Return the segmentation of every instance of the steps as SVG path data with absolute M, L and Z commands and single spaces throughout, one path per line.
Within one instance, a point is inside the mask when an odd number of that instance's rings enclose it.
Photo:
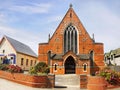
M 56 75 L 55 78 L 55 85 L 58 86 L 80 86 L 80 76 L 75 74 L 68 74 L 64 75 Z

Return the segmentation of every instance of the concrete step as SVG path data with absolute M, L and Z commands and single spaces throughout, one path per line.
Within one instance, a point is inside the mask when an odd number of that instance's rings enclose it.
M 55 78 L 55 85 L 58 86 L 80 86 L 80 76 L 75 74 L 67 74 L 63 75 L 56 75 Z

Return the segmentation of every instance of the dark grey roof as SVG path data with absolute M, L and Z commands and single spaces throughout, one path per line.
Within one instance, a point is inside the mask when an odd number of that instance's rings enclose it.
M 115 56 L 119 56 L 120 54 L 120 48 L 119 48 L 115 50 L 113 54 L 115 54 Z
M 63 55 L 61 54 L 51 54 L 51 58 L 57 60 L 61 60 Z
M 89 60 L 90 59 L 90 55 L 88 54 L 80 54 L 78 55 L 77 55 L 80 60 Z M 63 55 L 64 54 L 51 54 L 51 58 L 57 60 L 61 60 Z
M 32 49 L 28 46 L 18 41 L 11 38 L 7 36 L 4 37 L 10 42 L 10 43 L 16 51 L 17 52 L 29 55 L 36 57 L 37 57 L 37 56 Z
M 109 52 L 104 54 L 104 56 L 110 58 L 112 54 L 113 55 L 116 56 L 114 57 L 120 56 L 120 48 L 116 48 L 118 49 L 112 50 Z
M 81 59 L 79 60 L 89 60 L 90 59 L 90 55 L 88 54 L 81 54 L 77 56 Z

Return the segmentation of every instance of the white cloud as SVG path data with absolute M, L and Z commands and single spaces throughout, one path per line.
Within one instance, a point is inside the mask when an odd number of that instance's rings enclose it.
M 47 20 L 48 23 L 55 22 L 62 21 L 63 16 L 61 15 L 58 15 L 54 16 L 48 17 L 48 22 Z
M 33 30 L 21 30 L 17 28 L 14 28 L 10 26 L 7 26 L 11 23 L 9 22 L 13 22 L 16 21 L 16 16 L 15 17 L 12 13 L 11 17 L 13 18 L 10 18 L 8 14 L 10 11 L 14 12 L 14 11 L 18 12 L 16 14 L 19 12 L 21 13 L 30 14 L 46 13 L 48 12 L 51 6 L 51 4 L 47 3 L 43 4 L 45 3 L 42 3 L 38 4 L 34 3 L 27 5 L 16 5 L 12 3 L 10 3 L 6 8 L 5 5 L 2 5 L 1 10 L 4 10 L 4 12 L 0 12 L 0 37 L 1 39 L 3 35 L 6 35 L 23 43 L 24 43 L 29 46 L 37 53 L 38 48 L 38 44 L 39 42 L 43 42 L 47 40 L 45 38 L 47 38 L 44 35 L 44 32 L 39 33 L 39 34 L 37 33 Z M 41 39 L 39 38 L 41 37 L 43 38 Z M 43 37 L 44 37 L 45 37 L 44 39 Z M 15 24 L 14 25 L 15 27 Z
M 104 17 L 98 18 L 102 20 L 99 20 L 102 25 L 101 26 L 100 24 L 101 28 L 98 27 L 98 29 L 97 33 L 99 37 L 98 37 L 100 41 L 100 38 L 102 38 L 103 43 L 104 41 L 105 47 L 105 51 L 111 50 L 112 49 L 119 48 L 120 46 L 119 38 L 120 34 L 120 33 L 118 33 L 120 29 L 119 25 L 120 21 L 120 17 L 119 17 L 111 12 L 109 11 L 105 11 L 107 12 L 103 12 Z M 101 33 L 98 33 L 99 32 Z
M 106 52 L 112 49 L 119 48 L 120 46 L 119 38 L 120 34 L 119 32 L 120 28 L 119 23 L 120 25 L 120 16 L 114 12 L 108 7 L 102 3 L 97 3 L 93 2 L 95 3 L 90 4 L 92 3 L 87 3 L 84 7 L 84 12 L 83 10 L 84 14 L 82 15 L 86 15 L 84 16 L 88 18 L 86 20 L 87 25 L 86 26 L 88 27 L 86 27 L 89 31 L 91 33 L 95 33 L 96 42 L 97 40 L 99 43 L 99 41 L 104 43 L 104 47 L 105 51 Z M 85 6 L 89 6 L 89 8 L 87 7 Z
M 15 29 L 5 26 L 1 25 L 3 26 L 0 25 L 0 33 L 3 34 L 10 34 L 8 35 L 16 34 L 17 33 Z
M 7 22 L 6 21 L 6 17 L 1 11 L 0 16 L 0 24 Z
M 47 41 L 47 34 L 55 31 L 56 27 L 57 27 L 64 16 L 65 15 L 62 15 L 65 10 L 62 5 L 56 4 L 53 8 L 51 3 L 29 3 L 20 5 L 19 3 L 16 4 L 12 2 L 6 5 L 6 1 L 4 4 L 0 5 L 0 9 L 2 10 L 3 8 L 6 13 L 5 14 L 0 12 L 0 35 L 2 35 L 4 34 L 14 38 L 14 39 L 19 40 L 24 43 L 28 45 L 37 52 L 38 47 L 38 43 L 41 42 Z M 76 11 L 78 10 L 80 12 L 76 12 L 77 14 L 80 18 L 80 20 L 85 24 L 83 24 L 90 35 L 93 33 L 95 33 L 95 38 L 98 43 L 99 41 L 104 43 L 105 51 L 120 47 L 119 37 L 120 35 L 119 30 L 120 32 L 120 16 L 114 12 L 109 9 L 109 5 L 108 7 L 105 3 L 95 2 L 91 2 L 91 1 L 89 2 L 81 2 L 81 6 L 80 3 L 77 3 L 78 7 L 73 5 L 73 7 L 75 10 Z M 38 16 L 31 18 L 34 19 L 34 22 L 30 22 L 31 24 L 32 25 L 28 27 L 34 26 L 31 28 L 33 29 L 35 25 L 36 27 L 34 28 L 40 28 L 40 31 L 34 30 L 30 30 L 29 34 L 26 30 L 19 30 L 15 28 L 9 27 L 6 25 L 13 25 L 17 27 L 16 23 L 13 22 L 16 20 L 17 22 L 17 18 L 21 20 L 19 23 L 21 26 L 21 28 L 25 28 L 24 24 L 28 23 L 28 21 L 24 22 L 20 22 L 22 21 L 22 17 L 17 17 L 18 15 L 16 14 L 22 13 L 26 16 L 25 14 L 35 14 L 48 13 L 51 8 L 52 7 L 52 12 L 56 12 L 51 14 L 53 15 L 44 16 L 43 18 L 39 18 L 42 16 Z M 9 22 L 5 25 L 4 26 L 4 22 L 8 21 L 6 22 Z M 54 7 L 58 7 L 57 6 L 60 6 L 60 8 L 54 8 Z M 63 11 L 59 9 L 61 9 L 62 7 Z M 58 11 L 60 12 L 58 16 Z M 7 15 L 10 14 L 11 16 Z M 76 3 L 76 2 L 77 1 L 73 2 Z M 7 14 L 6 16 L 4 15 Z M 79 0 L 78 2 L 80 2 Z M 12 21 L 13 23 L 11 23 Z M 1 8 L 2 6 L 2 9 Z M 44 18 L 46 19 L 43 19 Z
M 49 10 L 51 6 L 51 4 L 47 3 L 49 4 L 45 3 L 47 4 L 42 3 L 40 4 L 34 3 L 30 5 L 12 5 L 12 6 L 8 8 L 10 10 L 19 12 L 29 14 L 43 13 L 48 13 Z
M 37 54 L 38 45 L 39 41 L 39 35 L 36 34 L 32 32 L 26 32 L 25 30 L 21 30 L 13 28 L 6 26 L 0 26 L 0 37 L 1 39 L 3 35 L 6 35 L 10 37 L 23 43 L 31 47 L 35 52 Z

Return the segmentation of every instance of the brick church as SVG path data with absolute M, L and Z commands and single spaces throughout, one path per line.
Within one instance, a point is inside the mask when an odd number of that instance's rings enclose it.
M 39 43 L 38 56 L 39 54 L 38 59 L 39 61 L 46 62 L 49 66 L 50 64 L 50 73 L 57 74 L 93 74 L 98 70 L 104 66 L 104 56 L 103 43 L 99 43 L 95 42 L 94 37 L 92 39 L 82 24 L 78 17 L 74 11 L 72 7 L 72 5 L 70 5 L 70 7 L 62 20 L 52 36 L 53 37 L 49 37 L 49 41 L 46 43 Z

